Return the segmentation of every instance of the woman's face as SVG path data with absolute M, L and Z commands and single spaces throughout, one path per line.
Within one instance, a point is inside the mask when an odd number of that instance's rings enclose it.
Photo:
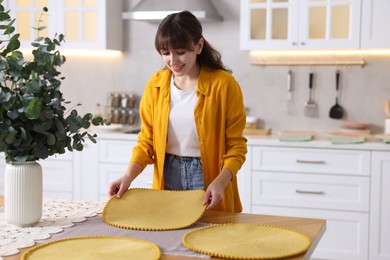
M 171 70 L 174 75 L 179 77 L 187 75 L 190 76 L 194 76 L 198 72 L 197 55 L 202 51 L 203 41 L 198 43 L 194 46 L 193 50 L 183 49 L 164 49 L 160 50 L 163 61 L 167 67 Z

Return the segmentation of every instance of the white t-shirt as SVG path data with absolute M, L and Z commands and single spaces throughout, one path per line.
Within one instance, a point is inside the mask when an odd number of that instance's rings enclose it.
M 196 157 L 200 157 L 199 142 L 194 116 L 194 108 L 198 100 L 196 94 L 195 87 L 192 89 L 180 90 L 174 85 L 174 81 L 172 76 L 170 87 L 171 91 L 170 110 L 168 128 L 168 135 L 167 148 L 166 152 L 172 154 L 180 156 Z

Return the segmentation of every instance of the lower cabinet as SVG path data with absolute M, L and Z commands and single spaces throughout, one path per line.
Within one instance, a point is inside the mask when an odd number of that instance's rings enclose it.
M 375 260 L 382 258 L 373 257 L 369 258 L 369 245 L 373 245 L 370 236 L 371 229 L 370 224 L 377 223 L 380 219 L 384 222 L 377 232 L 387 226 L 387 231 L 376 237 L 382 239 L 381 250 L 390 252 L 385 245 L 385 241 L 390 241 L 390 227 L 389 223 L 390 217 L 373 212 L 372 203 L 370 209 L 370 200 L 371 192 L 379 187 L 379 179 L 376 184 L 370 182 L 372 172 L 378 170 L 371 167 L 373 151 L 353 149 L 336 149 L 309 147 L 293 147 L 253 145 L 248 155 L 251 166 L 249 175 L 245 175 L 250 186 L 251 194 L 249 200 L 249 213 L 327 219 L 327 226 L 324 234 L 312 256 L 313 259 L 359 259 L 364 260 L 371 259 Z M 385 205 L 377 205 L 378 209 L 386 209 L 387 214 L 390 213 L 389 198 L 381 203 L 388 205 L 387 210 Z M 390 156 L 388 156 L 388 169 L 381 171 L 389 173 L 387 177 L 390 182 Z M 390 197 L 389 188 L 381 190 L 388 193 L 377 195 Z
M 377 260 L 390 260 L 390 152 L 384 152 L 374 151 L 372 154 L 372 163 L 371 186 L 370 221 L 370 259 Z
M 257 206 L 253 206 L 252 213 L 258 214 L 286 216 L 325 219 L 327 220 L 325 232 L 314 252 L 311 259 L 352 259 L 356 260 L 361 259 L 368 259 L 368 251 L 369 217 L 369 213 L 362 213 L 338 211 L 324 210 L 301 208 L 296 208 L 292 207 L 287 209 L 283 207 Z
M 76 199 L 74 193 L 75 181 L 76 183 L 74 164 L 73 162 L 75 154 L 69 152 L 64 154 L 60 155 L 44 160 L 39 161 L 42 167 L 43 179 L 43 196 L 47 198 L 55 198 L 72 199 Z
M 252 161 L 251 163 L 252 156 L 247 156 L 252 153 L 252 147 L 248 145 L 247 150 L 247 155 L 246 160 L 241 168 L 237 174 L 238 187 L 241 201 L 243 208 L 243 213 L 250 213 L 251 211 L 251 190 L 252 192 L 251 183 L 251 169 Z
M 87 144 L 85 149 L 81 154 L 81 173 L 80 182 L 83 184 L 78 197 L 84 200 L 96 200 L 105 201 L 109 199 L 108 192 L 108 187 L 110 183 L 124 174 L 128 166 L 132 153 L 132 149 L 137 143 L 135 135 L 122 135 L 122 139 L 116 136 L 110 137 L 101 137 L 98 135 L 97 144 Z M 135 179 L 131 185 L 132 188 L 152 188 L 153 170 L 153 165 L 148 165 L 140 175 Z

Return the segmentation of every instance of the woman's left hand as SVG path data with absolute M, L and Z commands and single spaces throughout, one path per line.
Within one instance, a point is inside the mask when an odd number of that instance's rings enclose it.
M 204 205 L 208 205 L 206 209 L 206 210 L 210 210 L 216 207 L 223 199 L 224 195 L 224 191 L 229 182 L 230 182 L 232 178 L 232 174 L 229 169 L 224 168 L 220 173 L 216 179 L 209 185 L 206 191 L 203 202 Z

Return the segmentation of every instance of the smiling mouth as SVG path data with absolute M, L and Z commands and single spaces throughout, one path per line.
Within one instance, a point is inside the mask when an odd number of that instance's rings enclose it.
M 182 71 L 182 70 L 184 66 L 185 65 L 180 65 L 182 66 L 173 66 L 171 67 L 173 71 L 178 72 Z

